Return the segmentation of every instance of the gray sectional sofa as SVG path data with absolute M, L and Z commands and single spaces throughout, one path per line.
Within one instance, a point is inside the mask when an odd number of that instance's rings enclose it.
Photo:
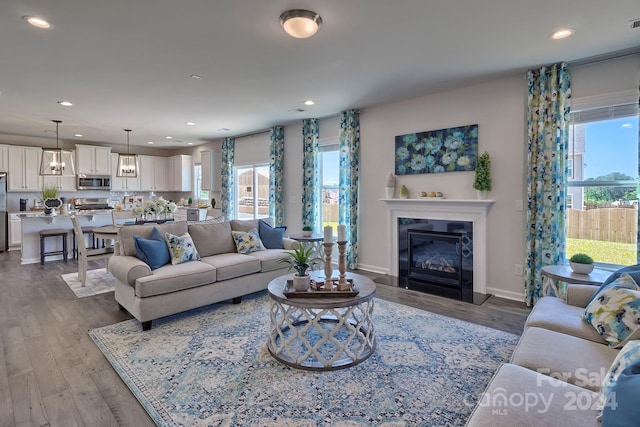
M 572 426 L 580 427 L 599 426 L 596 407 L 603 378 L 620 350 L 609 347 L 604 339 L 582 317 L 590 297 L 598 290 L 597 286 L 568 284 L 567 301 L 552 297 L 541 298 L 534 307 L 527 320 L 524 331 L 509 363 L 502 365 L 497 371 L 484 392 L 467 423 L 468 427 L 547 426 L 551 427 Z
M 115 253 L 109 260 L 108 269 L 115 278 L 115 298 L 118 303 L 142 323 L 143 331 L 151 328 L 152 320 L 191 309 L 231 299 L 238 304 L 242 296 L 265 289 L 272 279 L 287 273 L 288 265 L 278 262 L 284 256 L 282 251 L 294 248 L 299 243 L 287 238 L 283 239 L 283 249 L 269 249 L 248 254 L 238 254 L 231 231 L 248 231 L 253 228 L 258 229 L 258 220 L 234 220 L 220 223 L 190 223 L 184 222 L 168 223 L 156 226 L 163 235 L 167 232 L 178 236 L 188 232 L 202 259 L 174 265 L 170 263 L 154 270 L 136 256 L 134 236 L 148 238 L 154 228 L 148 225 L 136 225 L 123 227 L 119 230 Z

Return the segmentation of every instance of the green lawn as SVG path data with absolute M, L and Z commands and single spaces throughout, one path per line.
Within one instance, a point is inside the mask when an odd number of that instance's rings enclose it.
M 636 244 L 630 244 L 591 240 L 567 238 L 567 245 L 566 256 L 568 260 L 574 253 L 585 253 L 591 256 L 597 262 L 599 262 L 622 265 L 631 265 L 636 264 Z

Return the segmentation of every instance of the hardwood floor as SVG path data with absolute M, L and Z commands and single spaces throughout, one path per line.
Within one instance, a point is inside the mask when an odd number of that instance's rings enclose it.
M 78 299 L 62 280 L 61 274 L 77 272 L 77 262 L 72 260 L 67 263 L 60 261 L 20 266 L 20 252 L 0 252 L 0 426 L 154 426 L 153 422 L 86 333 L 90 329 L 115 323 L 131 318 L 129 314 L 118 309 L 112 293 Z M 520 334 L 529 310 L 521 304 L 492 297 L 480 307 L 387 285 L 378 285 L 377 296 L 388 300 L 466 320 L 514 333 Z M 89 262 L 89 269 L 105 267 L 106 259 Z M 358 271 L 371 277 L 380 276 Z

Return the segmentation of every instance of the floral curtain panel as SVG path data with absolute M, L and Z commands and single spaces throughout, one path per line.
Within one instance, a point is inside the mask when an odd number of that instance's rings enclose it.
M 317 200 L 319 188 L 319 162 L 318 151 L 319 128 L 317 119 L 305 119 L 302 124 L 303 144 L 303 172 L 302 195 L 302 226 L 311 226 L 317 233 L 319 230 L 319 214 L 317 206 Z
M 527 192 L 528 197 L 525 284 L 525 301 L 528 306 L 533 306 L 538 299 L 543 296 L 541 270 L 545 265 L 563 264 L 565 256 L 566 234 L 565 226 L 566 209 L 568 138 L 571 91 L 571 77 L 565 63 L 528 71 L 528 169 Z
M 235 218 L 234 198 L 235 180 L 233 168 L 234 166 L 234 153 L 235 139 L 231 137 L 227 137 L 222 140 L 222 162 L 221 173 L 222 177 L 221 184 L 221 207 L 222 213 L 227 219 L 231 219 Z
M 271 128 L 270 137 L 270 153 L 269 176 L 269 216 L 274 220 L 274 226 L 281 226 L 284 220 L 283 215 L 282 196 L 284 187 L 283 182 L 284 158 L 284 130 L 283 126 L 276 126 Z
M 349 110 L 341 113 L 339 143 L 339 161 L 340 165 L 339 178 L 339 223 L 346 225 L 346 233 L 349 243 L 346 250 L 346 260 L 348 268 L 355 268 L 357 264 L 358 244 L 358 210 L 360 154 L 360 139 L 359 110 Z

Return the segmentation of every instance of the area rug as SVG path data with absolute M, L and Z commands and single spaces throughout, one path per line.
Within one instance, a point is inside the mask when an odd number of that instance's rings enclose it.
M 100 269 L 88 270 L 87 275 L 86 286 L 82 287 L 78 277 L 78 273 L 70 273 L 62 275 L 62 278 L 75 294 L 79 298 L 115 291 L 115 278 L 104 268 Z
M 274 360 L 266 348 L 269 320 L 269 301 L 265 291 L 243 298 L 242 304 L 221 303 L 154 321 L 151 331 L 142 332 L 139 321 L 131 320 L 93 330 L 88 333 L 155 422 L 161 426 L 443 426 L 463 426 L 497 367 L 508 360 L 518 340 L 518 336 L 379 299 L 375 300 L 374 320 L 377 348 L 371 357 L 355 367 L 331 372 L 313 372 L 290 368 Z

